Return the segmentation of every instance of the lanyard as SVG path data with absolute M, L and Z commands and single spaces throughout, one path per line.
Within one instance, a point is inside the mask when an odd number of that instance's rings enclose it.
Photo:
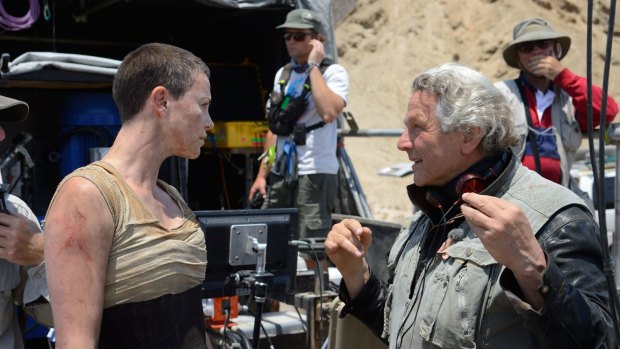
M 525 93 L 523 83 L 518 79 L 514 79 L 515 82 L 518 87 L 520 95 L 525 107 L 525 112 L 528 125 L 528 133 L 527 137 L 530 144 L 532 150 L 532 154 L 534 158 L 536 171 L 538 174 L 542 174 L 539 152 L 535 134 L 532 132 L 533 126 L 531 117 L 530 108 Z

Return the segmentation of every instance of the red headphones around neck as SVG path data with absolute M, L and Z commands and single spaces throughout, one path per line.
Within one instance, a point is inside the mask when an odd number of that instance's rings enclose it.
M 481 193 L 487 186 L 487 181 L 482 177 L 476 174 L 472 173 L 466 173 L 460 177 L 457 183 L 455 191 L 458 197 L 465 193 L 471 193 L 469 192 L 477 193 Z
M 479 175 L 474 173 L 466 173 L 459 177 L 455 187 L 455 192 L 458 199 L 452 205 L 459 205 L 463 203 L 461 197 L 465 193 L 481 193 L 487 186 L 487 180 Z M 443 204 L 437 193 L 432 193 L 432 191 L 428 190 L 425 195 L 426 201 L 434 207 L 441 209 L 443 208 Z
M 481 193 L 486 189 L 488 185 L 497 179 L 503 170 L 508 164 L 511 157 L 509 152 L 502 153 L 491 167 L 486 170 L 483 175 L 471 172 L 467 172 L 461 175 L 455 184 L 456 201 L 452 202 L 442 197 L 440 192 L 435 192 L 431 189 L 427 190 L 425 194 L 425 198 L 430 205 L 436 208 L 443 209 L 444 205 L 448 206 L 459 206 L 463 203 L 461 196 L 465 193 Z

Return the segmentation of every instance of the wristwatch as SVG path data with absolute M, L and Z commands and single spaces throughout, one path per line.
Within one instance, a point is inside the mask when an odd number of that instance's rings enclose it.
M 309 61 L 308 63 L 309 67 L 307 69 L 307 73 L 309 73 L 313 67 L 321 68 L 320 67 L 320 63 L 312 61 Z

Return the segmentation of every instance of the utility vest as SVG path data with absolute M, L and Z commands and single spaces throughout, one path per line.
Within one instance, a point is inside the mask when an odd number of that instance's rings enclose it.
M 551 106 L 552 130 L 555 136 L 558 147 L 557 151 L 560 156 L 560 164 L 562 176 L 561 184 L 568 187 L 570 179 L 570 170 L 573 164 L 576 152 L 581 145 L 582 139 L 582 133 L 575 117 L 575 113 L 572 98 L 563 90 L 556 87 L 555 91 L 555 97 Z M 503 92 L 514 114 L 515 126 L 515 132 L 520 136 L 520 140 L 517 146 L 513 147 L 513 151 L 520 160 L 523 157 L 529 129 L 525 110 L 526 106 L 520 97 L 519 89 L 514 80 L 495 82 L 495 86 Z
M 398 280 L 390 284 L 384 310 L 384 327 L 382 336 L 389 340 L 389 349 L 414 347 L 419 348 L 482 348 L 522 349 L 530 347 L 530 335 L 526 328 L 499 284 L 499 277 L 504 269 L 487 251 L 465 221 L 458 228 L 464 230 L 465 238 L 446 248 L 444 258 L 437 256 L 422 272 L 412 289 L 413 277 L 418 263 L 421 242 L 432 226 L 430 220 L 419 212 L 413 217 L 410 225 L 399 234 L 388 257 L 388 268 L 391 280 Z M 518 163 L 518 159 L 513 159 L 505 173 L 481 194 L 491 193 L 520 207 L 526 215 L 535 234 L 541 229 L 553 214 L 568 205 L 579 204 L 585 207 L 585 203 L 567 188 L 560 188 Z M 554 193 L 553 197 L 539 195 L 550 190 Z

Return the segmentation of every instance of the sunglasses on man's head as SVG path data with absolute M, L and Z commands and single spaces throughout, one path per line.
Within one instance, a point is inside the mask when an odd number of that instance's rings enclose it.
M 304 41 L 306 36 L 308 35 L 312 35 L 312 33 L 302 32 L 296 32 L 290 33 L 292 32 L 288 32 L 283 35 L 284 40 L 287 41 L 293 38 L 293 40 L 297 42 L 301 42 Z
M 539 41 L 534 41 L 526 42 L 520 45 L 518 49 L 520 53 L 531 53 L 537 47 L 541 49 L 546 49 L 552 46 L 554 42 L 553 40 L 537 40 Z

